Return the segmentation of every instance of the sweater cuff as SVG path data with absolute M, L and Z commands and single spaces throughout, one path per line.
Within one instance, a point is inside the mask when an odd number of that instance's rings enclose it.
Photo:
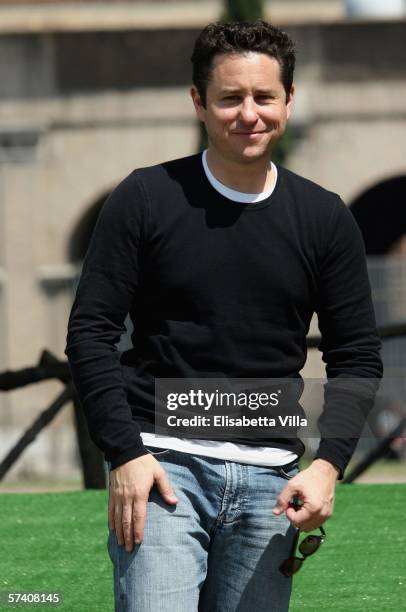
M 316 455 L 313 459 L 313 461 L 317 459 L 322 459 L 328 462 L 332 465 L 339 470 L 338 473 L 337 480 L 342 480 L 343 478 L 344 473 L 344 469 L 338 465 L 338 463 L 336 460 L 334 461 L 325 456 L 325 454 L 319 454 L 321 455 Z
M 121 453 L 113 457 L 106 455 L 106 461 L 110 463 L 110 469 L 113 470 L 127 462 L 133 459 L 149 454 L 149 451 L 143 446 L 134 446 L 127 449 Z
M 320 447 L 313 459 L 322 459 L 327 461 L 332 464 L 339 469 L 339 472 L 337 480 L 342 480 L 344 476 L 344 472 L 346 467 L 346 463 L 339 459 L 334 453 L 330 452 L 326 449 L 320 449 Z
M 338 480 L 342 480 L 344 476 L 344 472 L 353 454 L 360 438 L 321 438 L 318 449 L 314 458 L 319 458 L 324 459 L 335 465 L 340 471 L 338 478 Z

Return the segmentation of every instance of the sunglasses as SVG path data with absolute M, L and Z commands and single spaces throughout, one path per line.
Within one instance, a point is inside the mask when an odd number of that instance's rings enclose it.
M 299 540 L 300 530 L 298 529 L 293 542 L 291 552 L 289 558 L 285 560 L 279 568 L 282 574 L 283 574 L 287 577 L 291 577 L 297 572 L 298 572 L 306 558 L 316 552 L 325 540 L 326 534 L 323 527 L 318 527 L 322 535 L 310 535 L 304 538 L 304 539 L 299 546 L 299 551 L 304 557 L 299 557 L 295 556 L 295 552 L 298 541 Z

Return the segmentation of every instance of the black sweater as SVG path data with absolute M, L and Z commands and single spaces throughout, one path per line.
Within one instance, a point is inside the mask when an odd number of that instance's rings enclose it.
M 90 242 L 69 321 L 66 350 L 74 383 L 86 415 L 90 434 L 113 468 L 146 453 L 139 431 L 154 431 L 154 378 L 184 378 L 225 377 L 276 378 L 297 377 L 306 360 L 306 336 L 313 313 L 317 311 L 322 340 L 320 348 L 329 378 L 343 377 L 379 379 L 382 374 L 380 347 L 372 306 L 362 237 L 350 212 L 338 196 L 279 166 L 277 186 L 269 199 L 246 205 L 229 201 L 210 185 L 203 171 L 200 154 L 134 171 L 117 186 L 102 208 Z M 343 472 L 355 448 L 357 437 L 333 439 L 322 438 L 316 456 L 333 462 Z M 258 439 L 256 444 L 289 449 L 301 456 L 305 447 L 298 438 Z M 128 312 L 133 323 L 132 349 L 121 354 L 116 348 Z M 344 407 L 330 406 L 323 416 L 332 423 L 351 414 L 351 399 Z

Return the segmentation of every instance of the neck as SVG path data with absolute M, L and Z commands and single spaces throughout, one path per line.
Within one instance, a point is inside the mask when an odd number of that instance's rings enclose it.
M 216 151 L 209 146 L 207 153 L 207 163 L 211 172 L 216 178 L 219 181 L 229 188 L 245 193 L 260 193 L 271 189 L 274 181 L 273 172 L 269 157 L 260 158 L 250 163 L 239 163 L 238 161 L 226 160 L 218 155 Z

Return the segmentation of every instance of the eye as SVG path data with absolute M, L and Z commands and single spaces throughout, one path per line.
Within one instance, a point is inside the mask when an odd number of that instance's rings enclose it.
M 273 100 L 274 98 L 272 95 L 268 94 L 262 94 L 264 95 L 260 95 L 256 96 L 256 100 L 260 102 L 268 102 Z

